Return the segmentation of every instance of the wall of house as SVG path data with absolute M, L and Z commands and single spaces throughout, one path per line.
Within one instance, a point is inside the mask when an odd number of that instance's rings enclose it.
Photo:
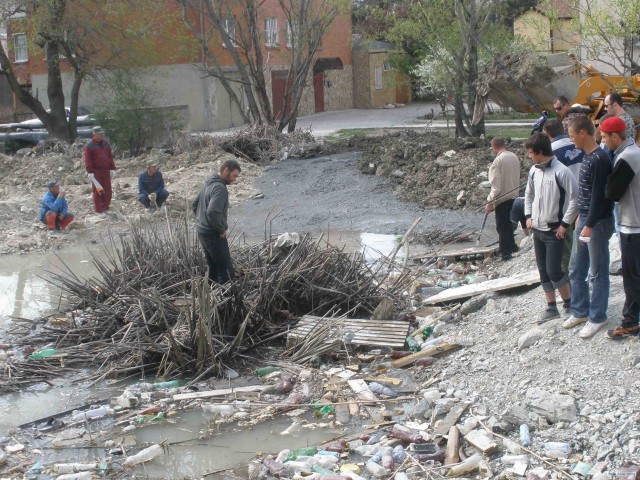
M 581 43 L 581 38 L 579 32 L 576 31 L 576 23 L 571 19 L 559 19 L 551 34 L 552 38 L 553 52 L 574 51 L 578 51 Z
M 369 59 L 369 53 L 367 49 L 363 47 L 353 52 L 353 90 L 354 108 L 371 108 L 371 87 Z
M 396 74 L 395 70 L 384 70 L 384 64 L 388 62 L 389 58 L 387 51 L 383 52 L 369 52 L 370 76 L 371 107 L 381 107 L 390 104 L 396 103 L 396 86 L 395 82 Z M 375 80 L 377 67 L 382 69 L 382 83 L 381 88 L 376 88 L 376 84 Z
M 345 65 L 343 69 L 339 70 L 326 70 L 324 81 L 324 102 L 326 111 L 348 109 L 353 108 L 353 91 L 352 84 L 353 72 L 352 65 Z
M 534 47 L 538 51 L 550 51 L 550 42 L 549 33 L 551 28 L 549 19 L 536 10 L 529 10 L 514 20 L 514 34 L 528 40 Z

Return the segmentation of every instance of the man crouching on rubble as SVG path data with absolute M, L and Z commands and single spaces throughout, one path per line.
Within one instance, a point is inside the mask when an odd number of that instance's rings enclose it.
M 556 302 L 555 290 L 558 290 L 566 309 L 570 306 L 571 294 L 569 281 L 561 265 L 564 248 L 564 238 L 566 230 L 574 221 L 578 213 L 577 194 L 577 183 L 571 171 L 553 156 L 550 139 L 542 133 L 536 133 L 524 144 L 529 156 L 534 164 L 530 170 L 525 195 L 525 215 L 527 219 L 527 228 L 532 228 L 536 261 L 547 303 L 547 307 L 539 318 L 538 324 L 561 317 Z
M 215 174 L 206 180 L 202 189 L 192 203 L 192 210 L 196 215 L 198 237 L 203 248 L 209 271 L 208 273 L 210 281 L 223 284 L 234 278 L 235 274 L 226 234 L 228 227 L 227 219 L 229 206 L 227 185 L 233 184 L 237 179 L 241 171 L 240 165 L 234 160 L 227 160 L 221 165 L 219 174 Z

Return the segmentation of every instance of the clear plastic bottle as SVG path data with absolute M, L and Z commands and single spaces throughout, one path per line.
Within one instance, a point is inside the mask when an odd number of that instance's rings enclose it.
M 473 472 L 479 469 L 480 463 L 483 461 L 483 457 L 479 454 L 474 454 L 461 463 L 453 466 L 447 473 L 447 477 L 458 476 Z
M 520 425 L 520 443 L 524 446 L 529 448 L 531 440 L 530 435 L 529 428 L 527 424 L 524 424 Z
M 505 455 L 500 458 L 501 462 L 505 465 L 512 465 L 519 462 L 520 463 L 528 463 L 528 459 L 527 455 Z
M 545 442 L 543 445 L 545 450 L 550 451 L 558 450 L 568 454 L 571 452 L 571 448 L 569 444 L 570 443 L 562 442 Z
M 263 464 L 271 474 L 277 477 L 288 477 L 289 473 L 286 467 L 281 463 L 268 458 L 263 459 Z
M 126 467 L 131 467 L 141 463 L 147 462 L 163 454 L 163 449 L 159 444 L 155 444 L 151 446 L 142 450 L 137 454 L 129 457 L 124 461 L 123 466 Z
M 92 473 L 87 471 L 82 472 L 59 475 L 56 480 L 91 480 L 92 478 Z
M 400 464 L 407 458 L 407 454 L 403 446 L 401 445 L 396 445 L 393 449 L 392 456 L 395 463 Z
M 397 472 L 394 477 L 394 480 L 409 480 L 409 478 L 405 472 Z
M 401 395 L 397 391 L 379 383 L 375 382 L 371 382 L 368 386 L 373 393 L 385 395 L 392 398 L 396 398 Z
M 112 416 L 115 412 L 112 408 L 104 404 L 103 406 L 83 412 L 79 412 L 72 416 L 71 421 L 76 422 L 85 420 L 101 418 L 105 416 Z
M 388 476 L 390 472 L 385 468 L 377 463 L 370 461 L 368 461 L 365 466 L 366 470 L 375 477 L 380 478 Z

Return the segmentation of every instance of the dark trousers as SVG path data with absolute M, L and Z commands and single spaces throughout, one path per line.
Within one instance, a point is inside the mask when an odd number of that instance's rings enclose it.
M 561 267 L 565 246 L 565 242 L 561 239 L 557 239 L 554 231 L 542 231 L 534 229 L 533 233 L 535 257 L 540 276 L 541 283 L 544 291 L 549 292 L 562 287 L 570 281 Z
M 205 257 L 208 267 L 208 276 L 211 281 L 216 283 L 223 284 L 235 277 L 235 272 L 232 261 L 227 239 L 222 237 L 218 234 L 205 234 L 198 232 L 199 240 L 203 248 Z
M 499 238 L 499 247 L 501 256 L 504 257 L 518 250 L 517 245 L 515 243 L 512 225 L 510 217 L 514 200 L 510 199 L 500 204 L 495 207 L 495 214 L 496 228 Z
M 155 192 L 156 194 L 156 204 L 159 209 L 167 199 L 169 195 L 169 193 L 166 189 L 162 188 L 163 189 L 159 189 Z M 139 194 L 138 200 L 146 207 L 144 208 L 150 208 L 151 204 L 148 198 L 148 194 Z
M 622 326 L 627 327 L 638 326 L 639 322 L 640 306 L 640 234 L 628 234 L 620 233 L 620 241 L 622 260 L 622 269 L 623 283 L 625 294 L 625 301 L 623 309 L 623 315 Z

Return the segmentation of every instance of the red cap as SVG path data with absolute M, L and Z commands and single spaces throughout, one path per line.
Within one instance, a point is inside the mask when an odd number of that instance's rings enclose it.
M 621 118 L 615 116 L 606 119 L 600 123 L 600 128 L 601 132 L 610 133 L 626 131 L 627 127 L 625 123 Z

